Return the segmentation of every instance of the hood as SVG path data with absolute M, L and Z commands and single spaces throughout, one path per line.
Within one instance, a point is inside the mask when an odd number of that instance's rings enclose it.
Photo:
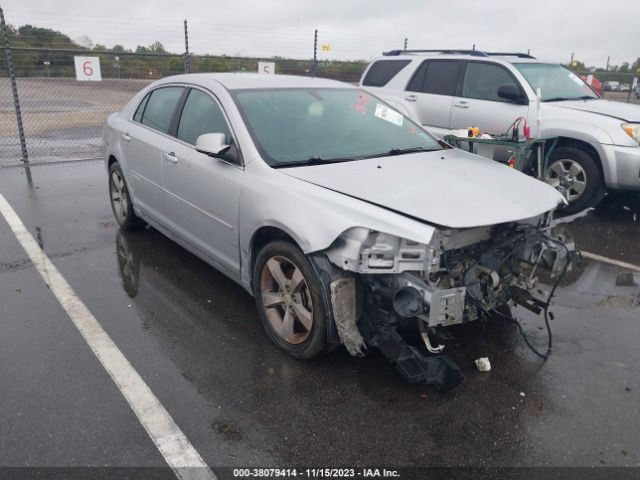
M 551 108 L 555 107 L 563 109 L 569 109 L 583 111 L 607 116 L 619 119 L 623 121 L 632 122 L 636 122 L 640 121 L 640 105 L 619 102 L 600 99 L 595 100 L 577 100 L 557 102 L 551 102 L 543 103 L 543 109 Z
M 539 215 L 555 208 L 563 201 L 563 197 L 553 187 L 525 175 L 507 166 L 485 158 L 455 149 L 432 152 L 426 152 L 324 165 L 284 168 L 279 171 L 289 176 L 366 201 L 402 214 L 434 224 L 454 228 L 468 228 L 521 220 Z

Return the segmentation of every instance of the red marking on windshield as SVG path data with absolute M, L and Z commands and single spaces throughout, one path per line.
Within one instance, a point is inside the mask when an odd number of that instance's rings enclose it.
M 367 106 L 371 99 L 371 96 L 370 96 L 366 94 L 359 94 L 358 101 L 351 107 L 355 110 L 360 113 L 364 115 L 367 113 Z

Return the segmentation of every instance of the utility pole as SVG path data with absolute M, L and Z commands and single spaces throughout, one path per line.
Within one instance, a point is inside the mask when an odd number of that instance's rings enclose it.
M 190 73 L 191 72 L 190 57 L 188 39 L 188 28 L 187 21 L 185 18 L 184 23 L 185 48 L 184 69 L 185 74 L 186 73 Z
M 25 137 L 19 100 L 14 66 L 12 53 L 9 42 L 3 9 L 0 6 L 0 25 L 2 29 L 4 44 L 4 48 L 6 53 L 8 73 L 10 78 L 15 110 L 18 130 L 22 154 L 22 161 L 25 163 L 29 163 Z
M 315 29 L 314 34 L 313 58 L 312 68 L 311 71 L 312 77 L 315 77 L 317 72 L 317 51 L 318 35 L 318 31 L 319 30 Z
M 408 45 L 408 39 L 406 36 L 404 39 L 404 49 L 406 52 Z
M 607 57 L 606 69 L 604 69 L 608 72 L 609 71 L 610 61 L 610 56 Z
M 572 51 L 570 59 L 570 66 L 573 66 L 574 60 L 574 54 Z

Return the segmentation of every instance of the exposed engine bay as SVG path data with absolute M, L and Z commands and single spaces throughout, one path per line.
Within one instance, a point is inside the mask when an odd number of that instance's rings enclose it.
M 574 244 L 562 235 L 552 233 L 552 212 L 522 221 L 465 229 L 437 229 L 428 243 L 423 244 L 362 228 L 353 228 L 344 233 L 325 254 L 330 262 L 355 276 L 354 289 L 359 285 L 363 294 L 354 319 L 342 319 L 336 308 L 342 299 L 332 298 L 337 329 L 343 343 L 352 354 L 362 353 L 365 344 L 376 346 L 392 359 L 407 381 L 435 385 L 444 390 L 455 388 L 465 377 L 446 356 L 424 356 L 415 348 L 405 344 L 395 330 L 396 321 L 402 317 L 416 317 L 424 345 L 431 354 L 440 354 L 445 347 L 433 343 L 430 334 L 435 329 L 473 321 L 497 312 L 505 306 L 520 305 L 537 314 L 544 313 L 548 328 L 547 314 L 552 295 L 565 272 L 570 269 Z M 536 289 L 540 273 L 556 284 L 547 295 Z

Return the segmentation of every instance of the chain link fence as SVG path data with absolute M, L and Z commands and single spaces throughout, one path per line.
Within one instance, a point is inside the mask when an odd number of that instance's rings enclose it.
M 57 159 L 95 158 L 101 156 L 102 142 L 102 127 L 108 115 L 121 108 L 136 92 L 155 79 L 184 71 L 182 56 L 162 56 L 91 53 L 85 50 L 71 51 L 47 49 L 12 49 L 20 105 L 28 154 L 31 161 L 46 161 Z M 7 108 L 0 117 L 0 160 L 9 163 L 21 158 L 20 144 L 10 130 L 5 128 L 16 121 L 12 108 Z M 78 55 L 99 57 L 102 81 L 77 81 L 74 58 Z
M 275 73 L 329 78 L 352 83 L 358 82 L 371 57 L 385 50 L 407 48 L 407 38 L 389 38 L 291 29 L 286 31 L 258 29 L 250 27 L 196 23 L 193 31 L 187 32 L 187 22 L 162 23 L 138 21 L 135 25 L 104 25 L 96 18 L 90 28 L 107 30 L 115 39 L 134 33 L 143 44 L 160 37 L 168 47 L 157 41 L 147 47 L 138 46 L 134 52 L 116 44 L 111 50 L 99 44 L 82 47 L 68 37 L 52 30 L 40 29 L 58 36 L 41 47 L 42 38 L 34 35 L 39 28 L 28 25 L 22 30 L 1 25 L 3 37 L 0 44 L 0 166 L 25 161 L 39 162 L 60 159 L 76 159 L 97 158 L 102 155 L 102 129 L 107 116 L 123 107 L 133 95 L 150 82 L 171 75 L 187 72 L 257 72 L 259 61 L 275 63 Z M 76 81 L 75 58 L 79 56 L 99 57 L 102 81 Z M 189 46 L 205 51 L 237 51 L 243 41 L 262 56 L 251 57 L 238 53 L 231 56 L 217 54 L 203 55 L 189 54 Z M 618 72 L 595 72 L 599 81 L 631 87 L 634 75 Z M 9 47 L 12 54 L 14 72 L 28 158 L 24 155 L 16 112 L 18 105 L 12 90 L 9 60 Z M 604 88 L 604 98 L 620 101 L 638 101 L 635 92 Z M 77 29 L 77 23 L 69 19 L 69 30 Z M 268 53 L 286 51 L 286 56 L 273 56 Z M 592 72 L 577 72 L 584 78 Z M 183 49 L 186 53 L 166 53 Z M 347 61 L 339 58 L 354 58 L 359 60 Z
M 18 132 L 14 102 L 12 95 L 9 75 L 5 67 L 0 73 L 0 92 L 2 92 L 0 99 L 0 165 L 4 162 L 12 162 L 17 159 L 21 159 L 22 155 L 19 132 Z
M 634 84 L 640 76 L 640 71 L 636 73 L 631 72 L 607 71 L 603 69 L 591 70 L 586 71 L 574 70 L 582 79 L 591 84 L 598 94 L 608 100 L 629 103 L 640 103 L 640 93 L 638 89 L 634 88 Z
M 18 49 L 12 51 L 29 161 L 50 161 L 58 159 L 98 158 L 102 153 L 102 128 L 108 115 L 122 108 L 134 94 L 150 82 L 166 76 L 182 73 L 188 68 L 192 73 L 211 72 L 257 72 L 259 61 L 273 62 L 277 74 L 311 75 L 314 67 L 312 60 L 278 58 L 255 58 L 216 56 L 189 56 L 187 68 L 184 55 L 157 55 L 116 52 L 99 52 L 82 50 Z M 17 163 L 22 157 L 13 99 L 10 93 L 0 99 L 0 164 Z M 315 65 L 316 76 L 357 83 L 367 63 L 330 60 L 318 60 Z M 102 81 L 77 81 L 76 77 L 74 56 L 97 56 L 100 60 Z M 0 66 L 0 89 L 4 92 L 11 92 L 9 74 L 5 60 Z

